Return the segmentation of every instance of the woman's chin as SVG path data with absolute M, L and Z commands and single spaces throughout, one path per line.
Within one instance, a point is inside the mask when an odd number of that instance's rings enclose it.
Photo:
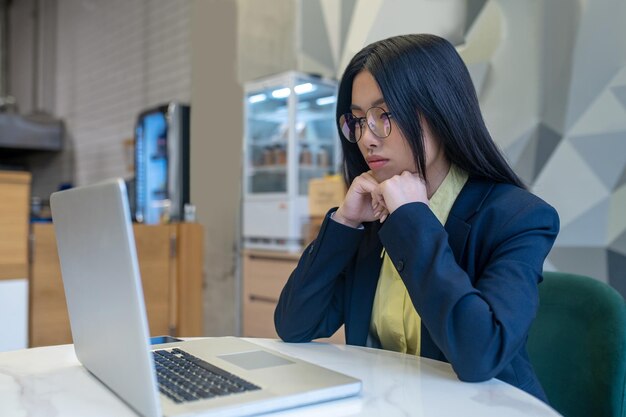
M 400 174 L 391 171 L 387 169 L 380 169 L 378 170 L 372 170 L 372 175 L 376 180 L 379 184 L 391 178 L 395 175 Z

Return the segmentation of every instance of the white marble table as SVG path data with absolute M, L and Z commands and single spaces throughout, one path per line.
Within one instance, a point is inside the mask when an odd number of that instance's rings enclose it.
M 420 416 L 478 416 L 482 417 L 527 416 L 560 416 L 557 412 L 533 397 L 516 388 L 495 379 L 481 383 L 464 383 L 459 381 L 448 364 L 430 360 L 374 349 L 316 343 L 302 344 L 288 344 L 268 339 L 245 339 L 254 343 L 357 377 L 363 381 L 363 390 L 360 396 L 271 414 L 275 416 Z M 85 417 L 108 416 L 134 416 L 134 412 L 85 370 L 76 359 L 72 344 L 0 353 L 0 417 L 76 416 Z

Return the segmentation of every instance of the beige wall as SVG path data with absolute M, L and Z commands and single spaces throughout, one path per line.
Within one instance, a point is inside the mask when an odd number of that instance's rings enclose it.
M 196 205 L 198 221 L 205 226 L 205 321 L 205 334 L 213 336 L 238 334 L 240 326 L 240 293 L 236 270 L 240 217 L 241 156 L 243 132 L 243 91 L 237 80 L 237 5 L 235 0 L 194 0 L 191 10 L 192 85 L 191 100 L 191 200 Z

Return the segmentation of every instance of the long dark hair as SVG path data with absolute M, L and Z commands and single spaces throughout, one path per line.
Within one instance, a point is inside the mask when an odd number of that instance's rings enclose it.
M 413 34 L 393 37 L 376 42 L 365 47 L 352 58 L 343 75 L 339 87 L 337 105 L 337 121 L 341 115 L 350 111 L 353 81 L 356 75 L 362 71 L 370 72 L 380 87 L 385 101 L 397 125 L 411 148 L 418 172 L 426 179 L 423 132 L 418 115 L 422 116 L 437 140 L 439 140 L 449 161 L 466 171 L 471 176 L 503 183 L 510 183 L 526 189 L 522 181 L 512 170 L 491 137 L 484 123 L 475 90 L 467 68 L 452 44 L 438 36 L 426 34 Z M 343 151 L 344 173 L 345 180 L 349 185 L 359 175 L 369 169 L 357 145 L 341 139 Z

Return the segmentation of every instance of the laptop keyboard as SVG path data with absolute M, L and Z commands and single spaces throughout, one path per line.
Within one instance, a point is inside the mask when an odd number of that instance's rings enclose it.
M 160 392 L 177 403 L 228 395 L 261 389 L 259 387 L 177 348 L 169 350 L 159 350 L 153 351 L 158 382 Z

